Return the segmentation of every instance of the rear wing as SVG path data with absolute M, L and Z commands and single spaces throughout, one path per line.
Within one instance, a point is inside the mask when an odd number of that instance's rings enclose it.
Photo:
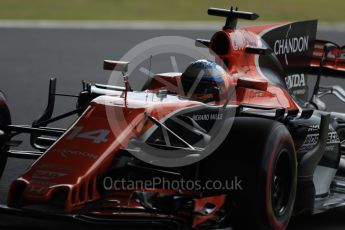
M 316 108 L 320 110 L 326 110 L 326 105 L 321 99 L 325 96 L 331 94 L 339 98 L 343 102 L 345 103 L 345 90 L 340 86 L 326 86 L 320 85 L 321 80 L 321 76 L 326 76 L 337 77 L 345 79 L 345 46 L 341 47 L 335 43 L 323 40 L 315 40 L 313 52 L 308 73 L 313 74 L 317 76 L 317 80 L 314 89 L 310 103 Z
M 310 74 L 319 74 L 322 70 L 322 75 L 336 77 L 345 78 L 345 46 L 340 46 L 332 42 L 327 41 L 323 40 L 316 40 L 314 46 L 312 57 L 310 64 Z

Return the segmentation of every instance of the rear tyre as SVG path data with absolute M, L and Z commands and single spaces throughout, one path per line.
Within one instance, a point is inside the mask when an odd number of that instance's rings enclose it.
M 217 180 L 233 180 L 236 178 L 242 182 L 240 188 L 236 188 L 232 187 L 230 191 L 220 191 L 228 193 L 230 202 L 228 209 L 230 209 L 232 220 L 238 229 L 270 229 L 281 230 L 286 229 L 292 214 L 296 194 L 297 182 L 297 164 L 295 151 L 293 141 L 289 132 L 284 125 L 274 121 L 256 118 L 237 118 L 227 138 L 216 152 L 207 159 L 203 170 L 207 172 L 206 178 Z
M 7 162 L 8 157 L 6 152 L 10 149 L 9 148 L 6 144 L 8 140 L 9 136 L 8 135 L 5 131 L 0 129 L 0 180 L 4 172 Z M 6 102 L 6 98 L 4 94 L 0 90 L 0 127 L 2 127 L 11 124 L 11 119 L 9 110 Z

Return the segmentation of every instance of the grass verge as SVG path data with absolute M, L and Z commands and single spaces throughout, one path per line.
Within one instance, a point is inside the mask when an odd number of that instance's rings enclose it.
M 319 19 L 325 22 L 330 22 L 345 21 L 345 15 L 343 12 L 345 5 L 345 0 L 333 0 L 331 1 L 319 0 L 235 0 L 231 1 L 227 0 L 0 0 L 0 19 L 7 20 L 169 20 L 180 21 L 190 20 L 194 21 L 203 20 L 217 20 L 213 17 L 208 16 L 206 12 L 207 8 L 212 6 L 228 8 L 232 4 L 239 7 L 241 10 L 254 11 L 261 15 L 261 20 L 266 21 L 278 21 L 308 19 Z

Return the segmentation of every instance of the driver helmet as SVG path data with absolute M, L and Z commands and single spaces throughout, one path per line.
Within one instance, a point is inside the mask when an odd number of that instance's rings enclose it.
M 225 88 L 227 74 L 223 68 L 214 62 L 207 60 L 197 60 L 199 61 L 192 62 L 181 76 L 181 82 L 183 89 L 184 96 L 203 102 L 218 101 L 226 95 L 226 86 Z

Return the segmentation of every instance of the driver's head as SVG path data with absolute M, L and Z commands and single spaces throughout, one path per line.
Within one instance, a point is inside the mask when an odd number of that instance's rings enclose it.
M 220 101 L 221 97 L 225 95 L 225 79 L 227 75 L 224 69 L 220 66 L 213 62 L 206 60 L 198 60 L 190 64 L 182 75 L 181 80 L 182 85 L 185 96 L 201 101 L 205 102 L 216 101 Z

